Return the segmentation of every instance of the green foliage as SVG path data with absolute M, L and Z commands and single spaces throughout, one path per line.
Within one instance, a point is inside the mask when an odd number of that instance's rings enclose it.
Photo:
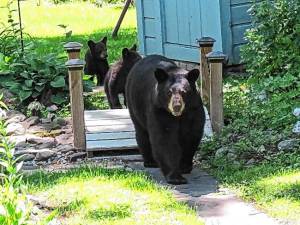
M 1 57 L 6 56 L 10 56 L 15 55 L 21 53 L 19 52 L 20 44 L 20 33 L 21 31 L 19 27 L 19 23 L 14 20 L 14 16 L 13 15 L 16 11 L 13 7 L 14 0 L 8 0 L 5 8 L 7 9 L 8 13 L 7 23 L 5 24 L 1 24 L 0 29 L 0 52 L 4 55 Z M 0 61 L 1 63 L 1 58 Z
M 5 126 L 3 121 L 0 121 L 0 167 L 1 171 L 0 176 L 0 224 L 15 225 L 21 225 L 26 224 L 29 218 L 30 212 L 30 205 L 28 200 L 25 194 L 23 185 L 22 184 L 22 175 L 20 172 L 23 162 L 20 162 L 20 158 L 15 159 L 14 154 L 14 144 L 10 143 L 6 135 Z
M 36 99 L 45 105 L 52 103 L 59 104 L 65 103 L 68 99 L 67 91 L 68 89 L 66 83 L 67 72 L 66 68 L 60 59 L 59 60 L 55 54 L 50 54 L 41 56 L 34 53 L 28 53 L 26 52 L 22 58 L 20 58 L 9 65 L 9 70 L 7 75 L 0 76 L 1 86 L 8 89 L 19 97 L 20 102 L 30 102 Z
M 265 0 L 260 3 L 256 3 L 252 6 L 251 11 L 254 27 L 246 33 L 246 37 L 249 42 L 243 49 L 243 58 L 247 66 L 248 71 L 253 75 L 260 77 L 266 77 L 282 75 L 287 75 L 295 76 L 299 78 L 300 64 L 300 4 L 299 0 L 283 0 L 267 1 Z

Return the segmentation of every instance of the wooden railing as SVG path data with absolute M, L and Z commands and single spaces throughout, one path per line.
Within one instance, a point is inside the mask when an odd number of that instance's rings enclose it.
M 201 74 L 200 85 L 201 95 L 203 102 L 207 108 L 209 112 L 213 131 L 218 134 L 220 133 L 224 125 L 223 104 L 223 82 L 222 78 L 223 72 L 223 63 L 226 57 L 222 52 L 214 52 L 212 51 L 215 40 L 209 37 L 203 37 L 198 41 L 200 48 L 200 68 Z

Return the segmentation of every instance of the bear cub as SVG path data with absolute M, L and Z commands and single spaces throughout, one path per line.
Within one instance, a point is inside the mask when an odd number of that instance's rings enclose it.
M 107 51 L 107 37 L 104 37 L 103 39 L 98 42 L 94 42 L 93 40 L 89 40 L 88 43 L 88 47 L 89 47 L 85 55 L 85 61 L 86 63 L 84 69 L 84 73 L 87 75 L 93 75 L 91 78 L 92 81 L 95 74 L 97 78 L 97 86 L 103 85 L 104 79 L 106 74 L 109 69 L 109 65 L 107 59 L 108 56 Z
M 129 49 L 125 47 L 122 51 L 122 55 L 121 59 L 112 65 L 107 74 L 104 81 L 104 89 L 111 109 L 118 109 L 122 108 L 122 106 L 119 99 L 118 94 L 123 94 L 124 98 L 124 103 L 126 107 L 125 86 L 128 74 L 132 68 L 135 64 L 137 62 L 142 58 L 136 50 L 138 46 L 134 45 Z
M 181 174 L 190 173 L 193 167 L 193 157 L 200 143 L 203 133 L 205 121 L 205 114 L 201 98 L 196 88 L 196 81 L 199 75 L 199 70 L 195 69 L 188 71 L 179 67 L 172 61 L 165 57 L 156 55 L 146 57 L 141 60 L 133 67 L 128 76 L 125 90 L 126 94 L 128 109 L 136 131 L 136 138 L 139 149 L 143 157 L 145 167 L 159 167 L 169 184 L 183 184 L 188 182 Z

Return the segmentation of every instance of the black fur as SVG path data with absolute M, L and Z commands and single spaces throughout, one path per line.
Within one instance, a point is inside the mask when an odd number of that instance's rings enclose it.
M 128 74 L 133 66 L 137 62 L 141 59 L 141 57 L 136 51 L 136 45 L 133 46 L 133 47 L 129 49 L 125 48 L 122 51 L 122 57 L 119 61 L 112 65 L 108 72 L 104 81 L 104 87 L 107 98 L 111 109 L 115 109 L 122 108 L 122 106 L 119 99 L 118 94 L 123 94 L 124 98 L 124 102 L 126 106 L 125 87 L 126 81 Z
M 174 62 L 162 56 L 152 55 L 141 60 L 133 67 L 128 76 L 125 90 L 126 92 L 127 104 L 136 132 L 136 139 L 140 150 L 143 156 L 145 167 L 155 167 L 157 164 L 161 169 L 168 183 L 175 184 L 182 184 L 187 182 L 181 173 L 190 173 L 193 167 L 193 157 L 200 143 L 203 133 L 205 121 L 205 114 L 201 98 L 196 88 L 195 82 L 199 75 L 199 70 L 193 70 L 189 72 L 176 66 Z M 171 112 L 168 105 L 170 103 L 173 107 L 175 111 Z M 182 101 L 185 103 L 185 107 L 183 107 Z M 183 108 L 183 111 L 179 110 Z
M 88 42 L 89 49 L 87 51 L 85 55 L 85 59 L 86 63 L 84 69 L 84 73 L 88 75 L 92 75 L 96 75 L 97 79 L 97 84 L 98 86 L 103 85 L 104 79 L 106 74 L 109 69 L 109 65 L 107 59 L 107 46 L 106 48 L 107 41 L 107 37 L 104 37 L 102 40 L 96 43 L 94 41 L 90 40 Z M 93 76 L 92 77 L 91 79 L 93 79 Z

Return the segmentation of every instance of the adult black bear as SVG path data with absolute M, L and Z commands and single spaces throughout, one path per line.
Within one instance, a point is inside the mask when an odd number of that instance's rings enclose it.
M 125 48 L 122 51 L 122 57 L 119 61 L 112 65 L 107 74 L 104 81 L 104 87 L 106 95 L 111 109 L 115 109 L 122 108 L 122 106 L 119 99 L 118 94 L 123 94 L 124 98 L 124 102 L 126 106 L 125 87 L 125 86 L 128 74 L 133 66 L 137 62 L 142 58 L 136 50 L 137 46 L 133 45 L 131 49 Z
M 192 160 L 202 138 L 205 121 L 205 114 L 202 102 L 195 83 L 199 75 L 199 70 L 195 69 L 189 72 L 179 67 L 171 60 L 162 56 L 152 55 L 141 60 L 133 67 L 128 76 L 125 90 L 126 92 L 127 104 L 136 132 L 136 139 L 140 150 L 143 156 L 145 167 L 156 167 L 156 162 L 161 169 L 168 183 L 175 184 L 182 184 L 188 182 L 181 174 L 191 172 L 193 165 Z
M 107 51 L 107 37 L 104 37 L 102 40 L 96 43 L 94 41 L 90 40 L 88 41 L 88 45 L 89 49 L 87 51 L 85 55 L 85 59 L 86 63 L 84 69 L 84 73 L 88 75 L 96 75 L 97 79 L 97 86 L 103 85 L 104 79 L 106 74 L 109 69 L 109 65 L 107 59 L 108 56 Z

